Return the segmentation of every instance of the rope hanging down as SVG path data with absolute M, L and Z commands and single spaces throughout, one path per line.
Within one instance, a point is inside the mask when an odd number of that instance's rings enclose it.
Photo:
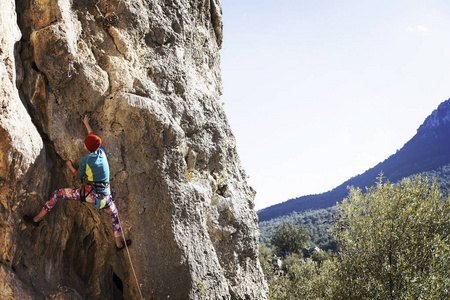
M 137 286 L 140 296 L 141 299 L 144 299 L 142 295 L 142 294 L 138 280 L 135 272 L 131 258 L 124 233 L 124 229 L 122 226 L 119 215 L 119 213 L 117 210 L 117 214 L 119 222 L 120 227 L 122 230 L 121 234 L 123 239 L 124 244 L 127 252 L 130 263 L 132 270 Z

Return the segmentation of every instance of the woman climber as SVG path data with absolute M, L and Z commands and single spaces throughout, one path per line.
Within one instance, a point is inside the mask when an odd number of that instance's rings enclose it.
M 125 246 L 124 242 L 120 240 L 121 234 L 121 230 L 117 208 L 112 200 L 109 184 L 109 167 L 104 148 L 101 145 L 101 139 L 93 133 L 89 123 L 90 118 L 86 115 L 83 120 L 83 122 L 88 132 L 88 136 L 84 139 L 85 147 L 90 153 L 80 159 L 78 171 L 74 168 L 70 160 L 66 160 L 66 165 L 78 179 L 82 179 L 86 174 L 88 178 L 88 183 L 83 189 L 67 188 L 59 189 L 54 191 L 38 215 L 34 216 L 26 215 L 22 218 L 27 222 L 37 227 L 42 219 L 54 206 L 58 199 L 62 199 L 94 203 L 97 208 L 105 209 L 105 211 L 111 218 L 113 225 L 113 231 L 115 239 L 116 249 L 118 251 L 122 250 Z M 126 240 L 126 246 L 131 246 L 131 240 Z

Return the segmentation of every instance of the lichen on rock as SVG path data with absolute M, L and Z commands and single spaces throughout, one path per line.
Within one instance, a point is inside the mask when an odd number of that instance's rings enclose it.
M 63 158 L 76 163 L 84 155 L 83 142 L 85 132 L 80 117 L 89 113 L 94 132 L 101 137 L 108 156 L 112 184 L 124 232 L 134 242 L 129 253 L 145 300 L 153 293 L 157 298 L 186 299 L 265 299 L 267 288 L 258 260 L 258 230 L 252 195 L 237 154 L 235 141 L 220 102 L 222 91 L 219 50 L 222 45 L 223 31 L 221 4 L 218 0 L 157 0 L 139 1 L 117 0 L 30 0 L 22 1 L 0 0 L 0 26 L 5 30 L 0 42 L 0 100 L 2 104 L 0 115 L 0 237 L 3 242 L 0 255 L 0 285 L 8 288 L 0 289 L 0 298 L 27 299 L 138 299 L 140 294 L 126 253 L 115 251 L 110 221 L 107 215 L 85 203 L 60 201 L 37 228 L 24 224 L 20 217 L 24 214 L 37 213 L 54 189 L 82 185 L 64 166 Z

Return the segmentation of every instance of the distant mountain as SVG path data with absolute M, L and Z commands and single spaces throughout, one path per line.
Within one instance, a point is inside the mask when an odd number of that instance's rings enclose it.
M 348 193 L 347 186 L 363 187 L 374 185 L 379 174 L 383 172 L 384 176 L 392 182 L 395 182 L 409 176 L 419 173 L 430 172 L 450 163 L 450 99 L 440 104 L 424 122 L 419 128 L 413 138 L 406 143 L 401 149 L 379 164 L 363 173 L 348 180 L 339 186 L 330 191 L 320 194 L 304 196 L 286 201 L 266 208 L 258 211 L 259 221 L 263 221 L 268 220 L 295 212 L 299 212 L 314 209 L 325 208 L 333 206 L 347 196 Z

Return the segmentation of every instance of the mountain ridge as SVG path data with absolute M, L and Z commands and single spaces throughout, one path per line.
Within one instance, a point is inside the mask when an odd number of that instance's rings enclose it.
M 425 120 L 419 127 L 416 133 L 403 147 L 383 161 L 361 174 L 354 176 L 332 190 L 320 194 L 301 196 L 257 211 L 260 222 L 268 220 L 294 212 L 299 212 L 314 209 L 326 208 L 334 205 L 347 196 L 347 186 L 353 186 L 362 188 L 373 185 L 380 173 L 390 181 L 394 182 L 414 174 L 431 171 L 450 163 L 450 157 L 449 153 L 450 143 L 450 98 L 440 104 Z

